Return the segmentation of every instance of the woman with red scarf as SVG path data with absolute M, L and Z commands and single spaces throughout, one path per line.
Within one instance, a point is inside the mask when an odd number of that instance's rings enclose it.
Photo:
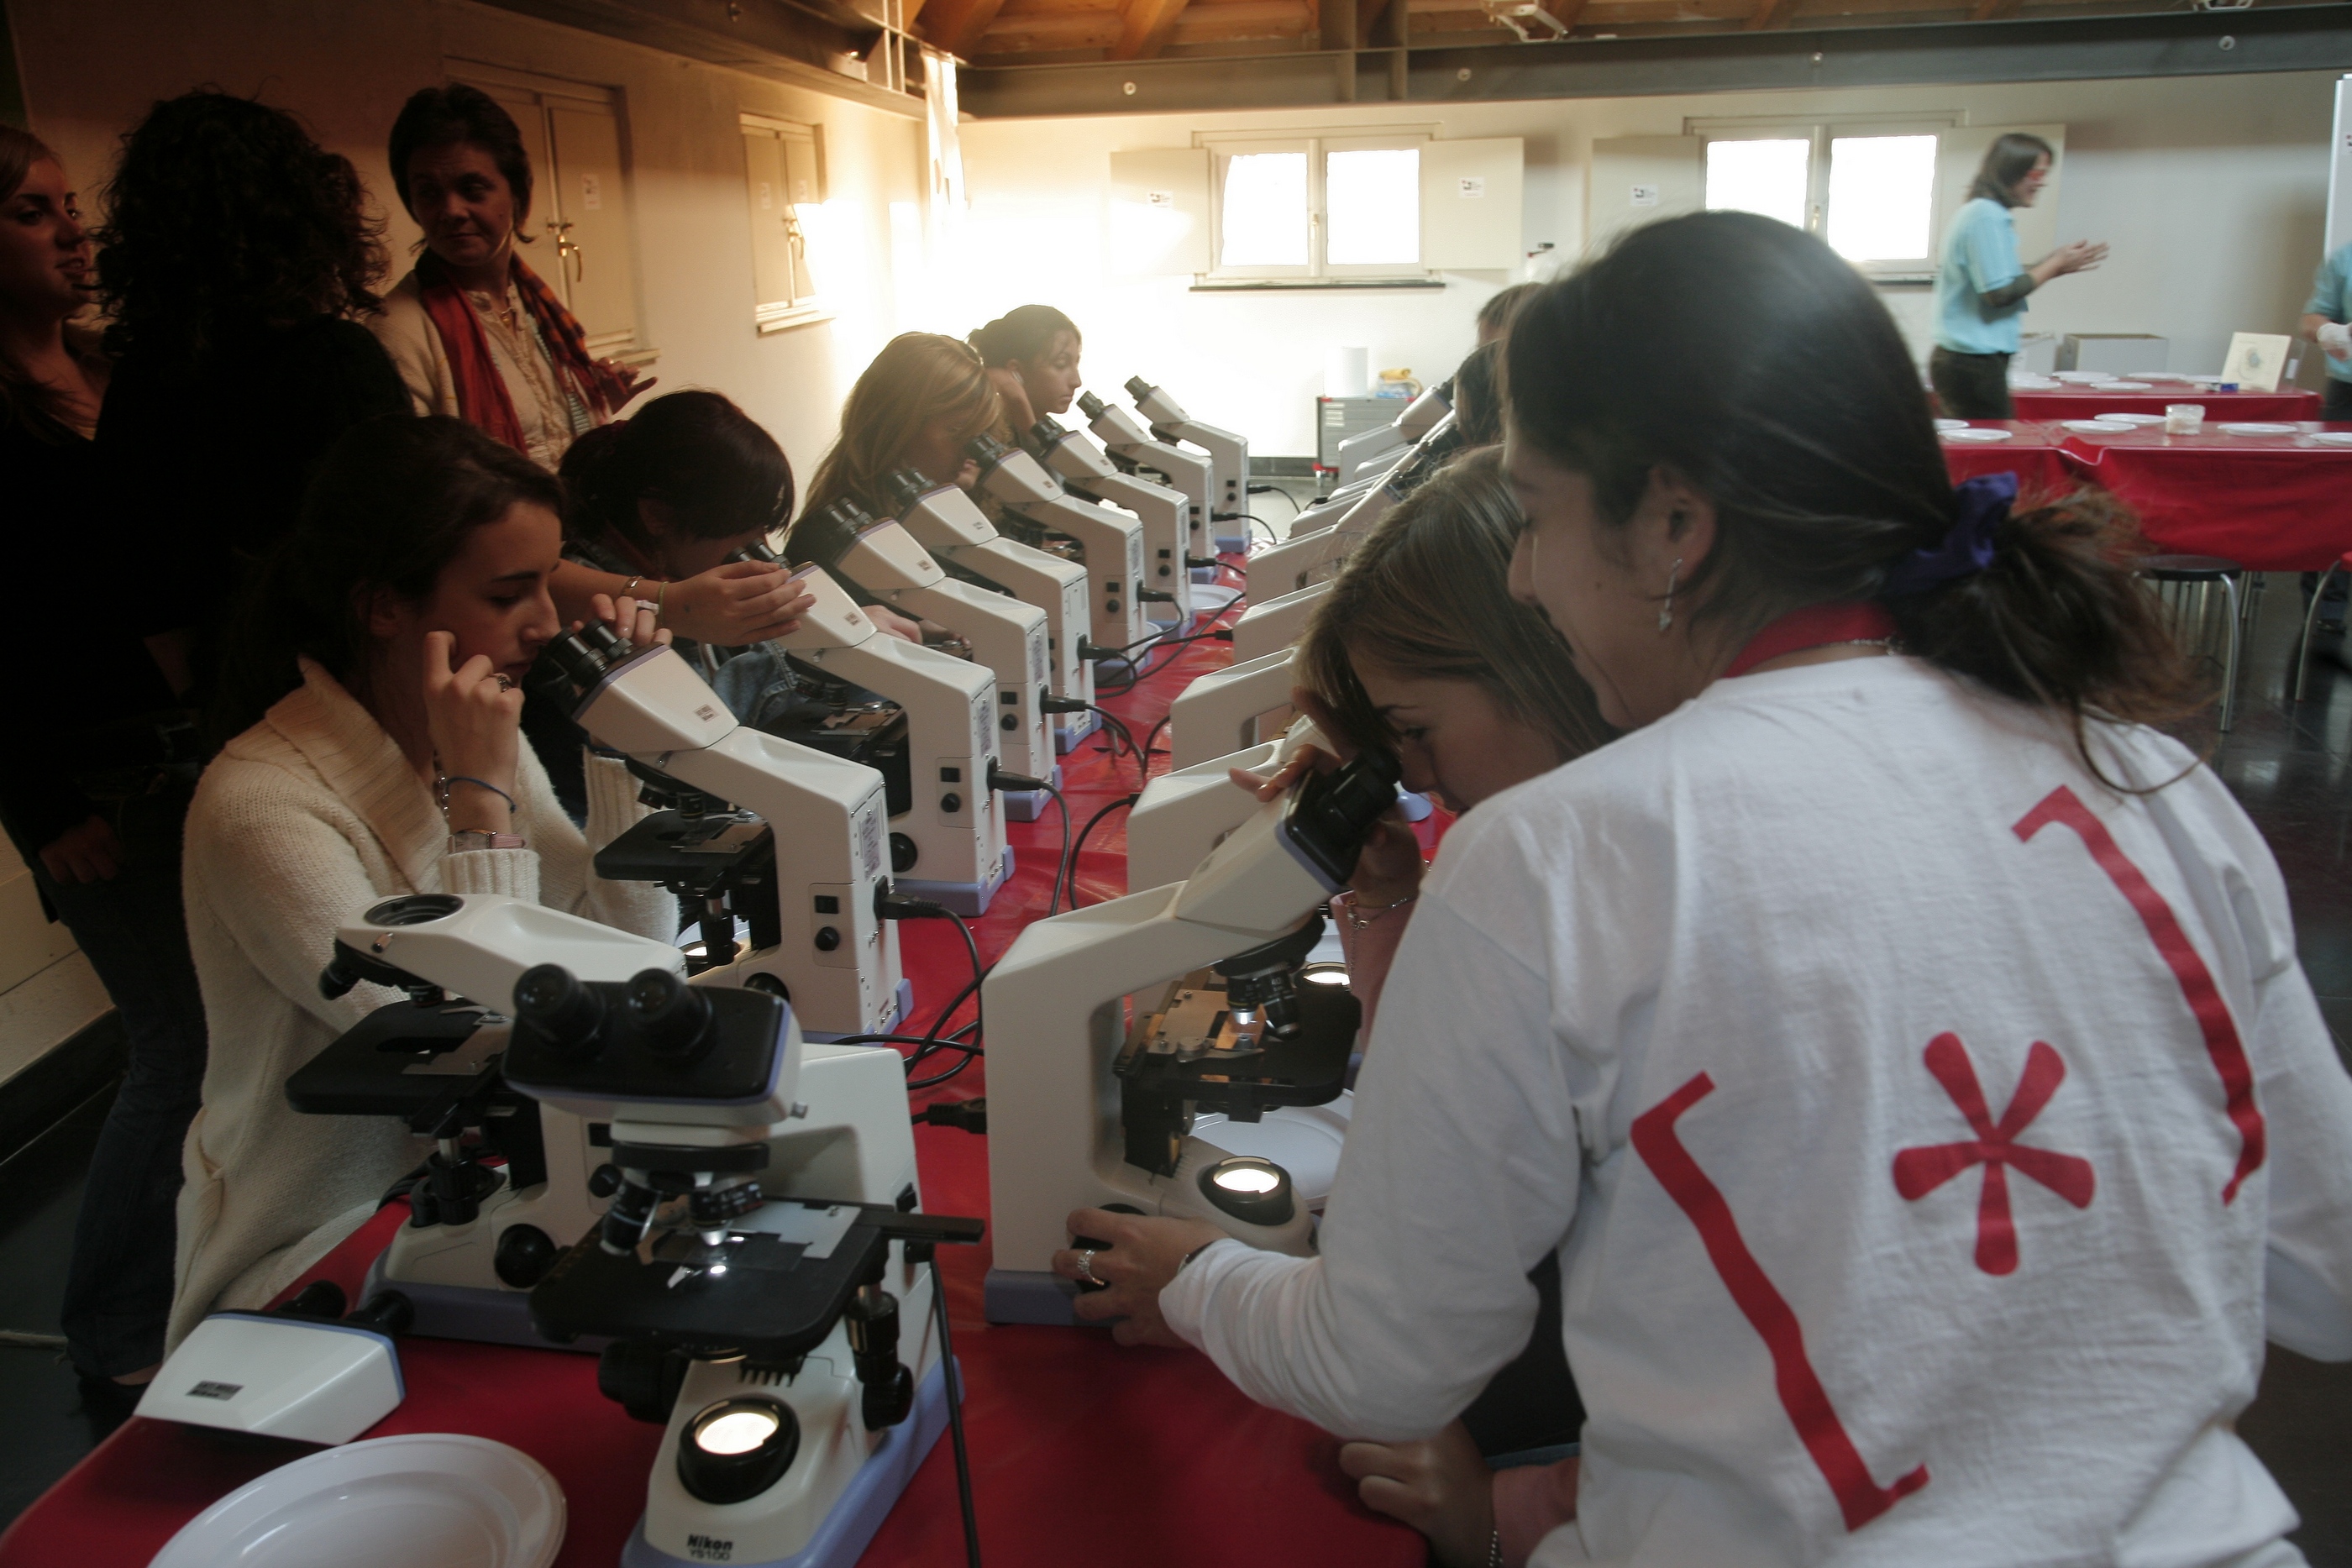
M 371 326 L 397 367 L 417 413 L 458 416 L 553 472 L 577 437 L 614 419 L 625 405 L 652 384 L 624 365 L 589 356 L 582 327 L 548 284 L 516 253 L 517 230 L 529 214 L 534 176 L 518 129 L 505 110 L 480 89 L 455 84 L 422 89 L 408 99 L 391 131 L 389 159 L 402 203 L 425 230 L 425 249 L 414 269 L 391 291 Z M 700 641 L 735 647 L 786 633 L 796 625 L 781 612 L 793 596 L 776 570 L 742 562 L 667 585 L 566 563 L 550 587 L 566 620 L 584 619 L 593 595 L 655 597 L 662 625 Z

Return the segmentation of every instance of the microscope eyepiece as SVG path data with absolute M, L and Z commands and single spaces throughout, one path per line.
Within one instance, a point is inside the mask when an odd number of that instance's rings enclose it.
M 751 561 L 771 565 L 783 565 L 782 559 L 764 541 L 755 540 L 731 552 L 728 558 L 729 561 Z
M 1139 403 L 1156 390 L 1152 384 L 1140 377 L 1131 377 L 1123 384 L 1131 400 Z
M 551 661 L 565 680 L 583 691 L 592 687 L 604 677 L 607 662 L 578 634 L 567 632 L 553 639 L 545 645 L 541 658 Z
M 984 434 L 974 437 L 966 444 L 965 453 L 984 467 L 996 464 L 1008 455 L 1012 449 L 990 435 Z
M 1028 432 L 1031 443 L 1041 452 L 1046 451 L 1067 437 L 1068 433 L 1050 416 L 1039 418 Z
M 793 531 L 793 545 L 801 559 L 832 570 L 855 545 L 859 533 L 875 523 L 871 516 L 845 498 L 814 513 L 804 515 Z
M 515 1016 L 545 1037 L 563 1056 L 577 1061 L 593 1057 L 601 1051 L 604 1006 L 596 993 L 561 965 L 547 962 L 529 969 L 517 980 L 514 989 Z
M 1106 412 L 1108 405 L 1098 397 L 1090 392 L 1081 391 L 1076 396 L 1076 402 L 1082 412 L 1090 422 L 1099 417 Z
M 710 998 L 671 971 L 647 968 L 628 982 L 624 1001 L 647 1048 L 658 1056 L 688 1064 L 709 1050 L 712 1012 Z
M 605 623 L 592 620 L 575 635 L 596 653 L 605 666 L 626 655 L 628 649 L 623 638 Z
M 915 505 L 936 486 L 913 468 L 902 467 L 890 473 L 883 481 L 883 489 L 898 509 L 902 512 Z

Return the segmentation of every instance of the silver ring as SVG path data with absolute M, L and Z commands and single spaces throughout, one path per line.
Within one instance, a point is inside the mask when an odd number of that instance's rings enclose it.
M 1108 1282 L 1097 1278 L 1092 1270 L 1093 1260 L 1097 1254 L 1095 1249 L 1080 1250 L 1077 1266 L 1078 1274 L 1084 1282 L 1098 1287 L 1106 1286 Z
M 514 689 L 516 684 L 512 677 L 503 673 L 499 673 L 493 675 L 499 689 L 503 692 Z

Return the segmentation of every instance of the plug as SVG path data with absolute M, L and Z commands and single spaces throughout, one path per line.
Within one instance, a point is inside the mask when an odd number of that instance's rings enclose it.
M 881 917 L 890 919 L 955 918 L 954 913 L 934 901 L 889 892 L 877 898 L 877 913 Z
M 1042 711 L 1050 714 L 1067 714 L 1087 712 L 1091 706 L 1082 699 L 1055 696 L 1048 695 L 1041 699 L 1040 706 Z
M 1171 592 L 1146 588 L 1139 588 L 1134 594 L 1139 601 L 1162 602 L 1175 602 L 1175 595 Z
M 936 1103 L 913 1115 L 913 1124 L 957 1128 L 969 1133 L 984 1135 L 988 1130 L 985 1096 Z
M 995 759 L 991 758 L 986 787 L 992 792 L 1024 792 L 1047 789 L 1053 787 L 1045 780 L 1004 769 Z

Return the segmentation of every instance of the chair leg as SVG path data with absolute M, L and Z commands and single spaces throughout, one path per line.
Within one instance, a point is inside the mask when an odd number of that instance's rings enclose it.
M 2232 727 L 2234 715 L 2234 701 L 2241 652 L 2242 619 L 2239 585 L 2234 575 L 2223 575 L 2221 580 L 2229 612 L 2223 677 L 2223 693 L 2220 721 L 2220 730 L 2225 734 Z
M 2297 648 L 2292 701 L 2298 704 L 2305 699 L 2310 648 L 2320 608 L 2332 578 L 2342 566 L 2339 562 L 2330 566 L 2321 576 L 2315 587 L 2311 603 L 2306 612 L 2305 623 Z

